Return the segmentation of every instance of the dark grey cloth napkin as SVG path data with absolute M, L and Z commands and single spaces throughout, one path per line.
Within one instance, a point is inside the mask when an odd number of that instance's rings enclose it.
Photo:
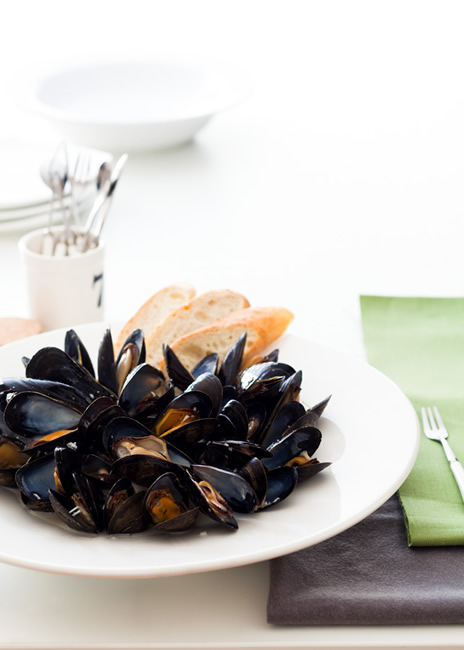
M 374 513 L 353 527 L 329 540 L 295 553 L 272 560 L 270 564 L 270 585 L 267 610 L 268 623 L 281 625 L 372 625 L 457 624 L 464 623 L 464 547 L 408 547 L 401 505 L 396 494 Z

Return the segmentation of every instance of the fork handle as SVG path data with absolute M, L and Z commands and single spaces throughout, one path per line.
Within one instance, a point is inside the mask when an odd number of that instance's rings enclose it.
M 462 498 L 464 502 L 464 469 L 460 462 L 456 459 L 450 462 L 450 467 L 452 471 L 461 494 Z

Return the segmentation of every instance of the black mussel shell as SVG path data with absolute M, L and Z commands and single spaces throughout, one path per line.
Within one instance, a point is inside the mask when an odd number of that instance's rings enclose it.
M 116 460 L 113 464 L 113 475 L 116 477 L 124 477 L 128 478 L 136 484 L 145 487 L 149 487 L 158 477 L 167 472 L 172 472 L 182 479 L 185 470 L 181 467 L 172 462 L 153 456 L 142 454 L 144 455 L 127 455 Z
M 157 478 L 154 482 L 147 490 L 145 494 L 144 505 L 155 528 L 167 532 L 180 532 L 192 527 L 195 522 L 199 512 L 199 508 L 190 506 L 186 491 L 183 489 L 176 475 L 172 473 L 166 473 Z
M 186 390 L 184 394 L 192 392 L 197 392 L 204 393 L 211 400 L 211 409 L 210 416 L 215 417 L 221 408 L 223 397 L 223 387 L 220 380 L 216 375 L 209 373 L 203 373 L 196 378 L 189 386 Z
M 285 437 L 271 445 L 268 449 L 272 454 L 271 457 L 262 459 L 264 466 L 269 470 L 286 465 L 305 452 L 307 456 L 311 457 L 320 445 L 322 435 L 319 429 L 312 427 L 303 427 L 288 433 Z
M 248 441 L 238 440 L 223 440 L 215 441 L 211 440 L 205 445 L 201 460 L 202 463 L 234 471 L 241 469 L 252 457 L 261 458 L 271 456 L 271 452 L 255 444 Z
M 131 496 L 136 493 L 131 480 L 126 477 L 114 481 L 107 493 L 104 506 L 104 515 L 107 526 L 118 507 Z
M 275 468 L 267 473 L 267 489 L 265 499 L 261 506 L 263 508 L 272 506 L 282 501 L 292 493 L 298 481 L 298 473 L 294 467 L 286 466 Z
M 269 429 L 271 427 L 274 420 L 287 402 L 292 401 L 297 401 L 301 389 L 302 375 L 302 371 L 298 371 L 286 378 L 281 385 L 278 392 L 278 398 L 273 408 L 268 417 L 265 425 L 261 433 L 260 440 L 256 441 L 261 443 L 266 436 Z
M 204 373 L 217 374 L 218 368 L 218 358 L 219 358 L 217 353 L 210 353 L 198 362 L 196 366 L 193 369 L 191 373 L 195 379 Z
M 55 462 L 53 454 L 49 454 L 38 459 L 30 461 L 18 469 L 15 476 L 16 484 L 21 493 L 22 500 L 29 509 L 45 511 L 51 511 L 51 507 L 49 497 L 49 490 L 55 488 Z
M 201 512 L 230 530 L 234 530 L 238 529 L 238 524 L 229 505 L 222 495 L 206 480 L 197 480 L 187 471 L 184 485 L 187 491 L 189 497 L 199 508 Z
M 102 438 L 103 447 L 110 456 L 115 456 L 118 443 L 122 439 L 135 439 L 140 438 L 153 437 L 153 433 L 141 423 L 127 416 L 113 418 L 106 426 Z M 159 442 L 165 447 L 165 443 Z
M 191 470 L 195 479 L 199 482 L 204 481 L 208 482 L 226 501 L 234 511 L 244 513 L 251 513 L 258 505 L 258 499 L 250 484 L 241 476 L 237 473 L 207 465 L 192 465 Z
M 55 484 L 58 491 L 70 494 L 73 491 L 75 482 L 74 475 L 75 473 L 80 471 L 82 463 L 81 455 L 77 450 L 66 446 L 62 447 L 57 447 L 54 449 L 55 467 Z
M 103 395 L 112 395 L 109 391 L 100 384 L 79 364 L 63 351 L 55 347 L 45 347 L 38 351 L 30 360 L 26 367 L 26 377 L 60 382 L 72 386 L 88 396 L 91 401 Z
M 116 396 L 119 388 L 116 376 L 116 367 L 114 355 L 114 347 L 110 329 L 107 329 L 104 334 L 99 346 L 97 361 L 98 375 L 98 381 Z
M 77 427 L 81 417 L 81 413 L 68 405 L 39 393 L 24 391 L 13 396 L 4 411 L 5 424 L 13 431 L 27 437 L 31 437 L 50 434 L 57 431 L 70 430 Z
M 297 471 L 298 475 L 298 481 L 301 482 L 310 478 L 331 465 L 331 462 L 321 462 L 314 458 L 302 464 L 297 464 L 293 465 Z
M 244 440 L 247 438 L 248 430 L 248 415 L 246 410 L 242 403 L 233 399 L 224 404 L 217 418 L 219 425 L 219 436 L 224 439 L 228 438 L 238 440 Z
M 9 487 L 16 487 L 15 476 L 16 470 L 25 464 L 29 460 L 29 455 L 23 451 L 23 444 L 5 437 L 0 436 L 0 486 Z
M 136 329 L 129 335 L 121 348 L 115 362 L 116 370 L 116 378 L 119 392 L 125 381 L 128 374 L 139 364 L 145 363 L 146 357 L 146 351 L 143 331 L 140 329 Z
M 80 444 L 85 451 L 95 451 L 99 452 L 104 450 L 103 442 L 102 438 L 106 427 L 108 423 L 115 419 L 126 415 L 124 411 L 110 398 L 102 397 L 94 401 L 83 414 L 79 426 L 80 436 Z
M 282 406 L 269 427 L 265 436 L 261 441 L 261 444 L 265 447 L 269 446 L 285 435 L 288 430 L 304 416 L 306 412 L 305 408 L 300 402 L 291 400 Z
M 12 397 L 14 393 L 25 392 L 23 391 L 40 393 L 53 399 L 67 404 L 71 407 L 81 412 L 85 410 L 91 401 L 91 398 L 73 386 L 68 385 L 60 382 L 29 378 L 4 378 L 3 382 L 0 386 L 0 393 L 8 397 L 7 402 Z
M 75 361 L 87 370 L 88 373 L 95 378 L 95 374 L 93 365 L 87 350 L 82 341 L 75 331 L 71 329 L 66 332 L 64 346 L 64 351 Z
M 234 385 L 236 378 L 241 366 L 246 343 L 247 334 L 246 330 L 229 349 L 225 355 L 218 373 L 219 378 L 224 386 L 229 385 Z
M 170 430 L 162 435 L 163 440 L 188 456 L 189 458 L 198 459 L 203 452 L 204 448 L 208 441 L 214 439 L 218 426 L 216 418 L 200 418 L 202 419 L 193 420 L 185 424 Z
M 120 393 L 119 402 L 120 407 L 130 416 L 135 417 L 144 412 L 157 410 L 161 410 L 157 403 L 164 394 L 168 392 L 170 384 L 166 384 L 164 376 L 160 371 L 146 363 L 139 365 L 128 374 Z
M 114 512 L 107 524 L 107 532 L 110 534 L 133 534 L 141 532 L 147 529 L 150 523 L 149 517 L 144 506 L 144 501 L 145 491 L 138 491 L 124 499 L 114 510 Z
M 237 377 L 237 384 L 240 393 L 250 393 L 256 384 L 280 377 L 286 379 L 295 373 L 295 369 L 291 366 L 281 362 L 264 361 L 249 366 L 242 370 Z
M 267 472 L 259 458 L 253 457 L 239 470 L 238 474 L 244 478 L 248 482 L 255 493 L 258 501 L 258 508 L 260 508 L 264 503 L 267 491 Z
M 184 391 L 194 380 L 193 376 L 182 363 L 174 352 L 171 347 L 167 345 L 163 345 L 163 354 L 167 373 L 174 385 L 182 391 Z
M 247 439 L 253 442 L 257 441 L 261 439 L 261 433 L 265 426 L 268 415 L 268 410 L 266 406 L 262 401 L 254 400 L 246 405 L 248 421 Z
M 309 409 L 301 415 L 299 419 L 295 421 L 289 429 L 289 431 L 299 428 L 307 426 L 315 426 L 325 409 L 329 401 L 331 396 L 323 400 Z
M 202 418 L 210 418 L 212 410 L 212 405 L 210 397 L 205 393 L 198 391 L 190 391 L 183 393 L 171 401 L 163 412 L 156 418 L 151 421 L 151 429 L 158 435 L 162 435 L 175 428 L 194 420 Z

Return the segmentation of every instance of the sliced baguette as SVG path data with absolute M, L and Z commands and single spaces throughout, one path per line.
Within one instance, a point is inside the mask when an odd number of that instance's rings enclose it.
M 243 310 L 249 306 L 248 300 L 241 294 L 226 289 L 206 292 L 197 296 L 167 316 L 148 336 L 146 340 L 147 361 L 156 367 L 163 367 L 163 344 L 170 345 L 176 340 L 193 331 L 206 326 L 234 312 Z
M 190 285 L 186 284 L 177 284 L 165 287 L 150 297 L 125 324 L 121 330 L 114 345 L 116 352 L 120 349 L 129 335 L 136 329 L 142 329 L 146 337 L 159 324 L 165 319 L 167 315 L 192 299 L 196 293 L 194 288 Z
M 209 353 L 218 352 L 220 362 L 225 354 L 243 332 L 247 331 L 247 337 L 244 354 L 243 363 L 261 352 L 284 333 L 293 318 L 293 314 L 287 309 L 280 307 L 250 307 L 239 312 L 235 312 L 209 325 L 183 336 L 172 344 L 172 349 L 186 367 L 191 371 L 200 360 Z

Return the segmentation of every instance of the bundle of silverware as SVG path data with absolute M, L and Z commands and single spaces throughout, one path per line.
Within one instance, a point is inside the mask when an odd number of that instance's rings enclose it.
M 52 191 L 50 202 L 48 226 L 44 231 L 41 248 L 42 255 L 67 256 L 81 254 L 98 245 L 114 194 L 115 189 L 128 156 L 124 153 L 112 167 L 110 154 L 84 149 L 77 149 L 71 152 L 67 143 L 61 143 L 51 159 L 46 161 L 41 165 L 40 174 L 43 181 Z M 90 209 L 84 210 L 84 197 L 90 193 L 94 194 Z M 60 226 L 55 226 L 55 218 L 58 212 Z M 69 202 L 64 200 L 66 195 L 69 195 Z

